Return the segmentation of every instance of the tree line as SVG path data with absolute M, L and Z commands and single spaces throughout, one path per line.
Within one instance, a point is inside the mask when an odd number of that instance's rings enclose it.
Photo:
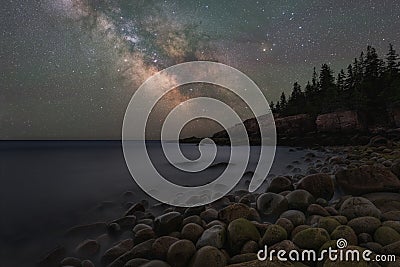
M 378 55 L 375 48 L 368 46 L 366 52 L 362 51 L 359 57 L 349 64 L 346 71 L 342 69 L 335 78 L 334 73 L 328 64 L 323 64 L 318 74 L 315 66 L 313 72 L 311 82 L 309 80 L 303 91 L 298 82 L 294 83 L 292 91 L 288 98 L 283 91 L 277 104 L 271 103 L 271 108 L 274 113 L 286 116 L 305 113 L 315 117 L 319 114 L 332 112 L 340 110 L 353 110 L 361 112 L 365 115 L 369 123 L 375 123 L 384 122 L 387 118 L 388 109 L 392 107 L 400 104 L 400 59 L 392 44 L 389 44 L 389 50 L 384 59 L 381 59 Z

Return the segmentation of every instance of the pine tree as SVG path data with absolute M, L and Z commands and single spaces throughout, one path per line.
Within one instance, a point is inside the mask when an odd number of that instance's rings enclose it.
M 353 68 L 351 64 L 347 67 L 347 74 L 345 80 L 345 90 L 350 90 L 354 89 L 354 79 Z
M 321 69 L 319 81 L 320 88 L 323 92 L 334 86 L 334 80 L 333 72 L 327 64 L 323 64 Z
M 313 70 L 312 81 L 312 85 L 314 89 L 317 89 L 319 86 L 318 76 L 317 75 L 316 69 L 314 66 Z
M 281 111 L 285 111 L 285 110 L 287 106 L 287 101 L 286 96 L 284 92 L 283 91 L 280 97 L 280 109 Z
M 337 87 L 339 92 L 343 92 L 345 89 L 345 78 L 346 76 L 343 69 L 340 69 L 342 70 L 338 73 L 337 82 Z
M 275 105 L 273 101 L 271 101 L 270 106 L 271 111 L 274 112 L 275 112 Z
M 387 70 L 389 74 L 394 75 L 398 73 L 399 71 L 400 64 L 399 60 L 399 56 L 394 49 L 392 44 L 389 44 L 389 52 L 388 52 L 386 57 L 387 63 Z

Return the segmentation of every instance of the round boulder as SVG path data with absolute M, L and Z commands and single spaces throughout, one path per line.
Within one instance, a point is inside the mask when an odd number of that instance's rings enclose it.
M 313 174 L 305 177 L 301 179 L 297 185 L 297 189 L 303 189 L 307 191 L 313 195 L 315 199 L 319 198 L 322 198 L 328 200 L 329 200 L 333 197 L 334 193 L 334 186 L 333 182 L 331 178 L 328 174 L 320 173 L 316 174 Z

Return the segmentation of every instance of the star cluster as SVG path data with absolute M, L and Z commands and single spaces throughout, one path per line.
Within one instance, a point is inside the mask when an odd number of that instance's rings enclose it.
M 269 100 L 276 100 L 282 91 L 289 92 L 294 81 L 304 85 L 310 77 L 313 67 L 319 68 L 322 63 L 328 63 L 336 71 L 346 67 L 367 45 L 375 46 L 381 55 L 387 52 L 388 43 L 392 43 L 400 51 L 400 2 L 393 0 L 371 1 L 321 1 L 311 0 L 299 1 L 223 0 L 219 1 L 203 0 L 173 1 L 140 0 L 100 1 L 74 0 L 15 1 L 10 0 L 2 4 L 1 14 L 0 87 L 0 134 L 2 139 L 119 139 L 123 113 L 130 98 L 140 84 L 157 71 L 174 64 L 195 60 L 212 60 L 230 65 L 244 72 L 258 84 Z M 175 105 L 188 98 L 188 94 L 181 90 L 175 90 L 164 103 L 168 107 Z M 230 102 L 232 96 L 223 95 Z

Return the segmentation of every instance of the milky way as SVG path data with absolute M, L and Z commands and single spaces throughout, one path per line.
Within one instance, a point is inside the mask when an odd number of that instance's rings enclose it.
M 1 12 L 0 89 L 0 139 L 120 139 L 121 123 L 125 109 L 131 96 L 142 82 L 158 71 L 178 63 L 196 60 L 213 60 L 230 65 L 244 72 L 257 83 L 269 100 L 276 100 L 282 91 L 290 92 L 293 81 L 305 85 L 315 65 L 318 69 L 325 61 L 336 71 L 346 67 L 368 44 L 375 46 L 381 55 L 385 54 L 390 42 L 400 51 L 400 3 L 394 0 L 372 1 L 275 1 L 231 0 L 213 1 L 197 0 L 179 1 L 129 0 L 111 1 L 89 0 L 47 0 L 43 1 L 7 1 L 2 4 Z M 248 116 L 243 105 L 233 96 L 221 89 L 191 86 L 179 90 L 175 90 L 165 98 L 154 115 L 155 122 L 161 120 L 164 113 L 175 105 L 191 97 L 207 94 L 224 100 L 237 108 L 244 117 Z M 200 124 L 187 134 L 203 134 L 205 126 Z

